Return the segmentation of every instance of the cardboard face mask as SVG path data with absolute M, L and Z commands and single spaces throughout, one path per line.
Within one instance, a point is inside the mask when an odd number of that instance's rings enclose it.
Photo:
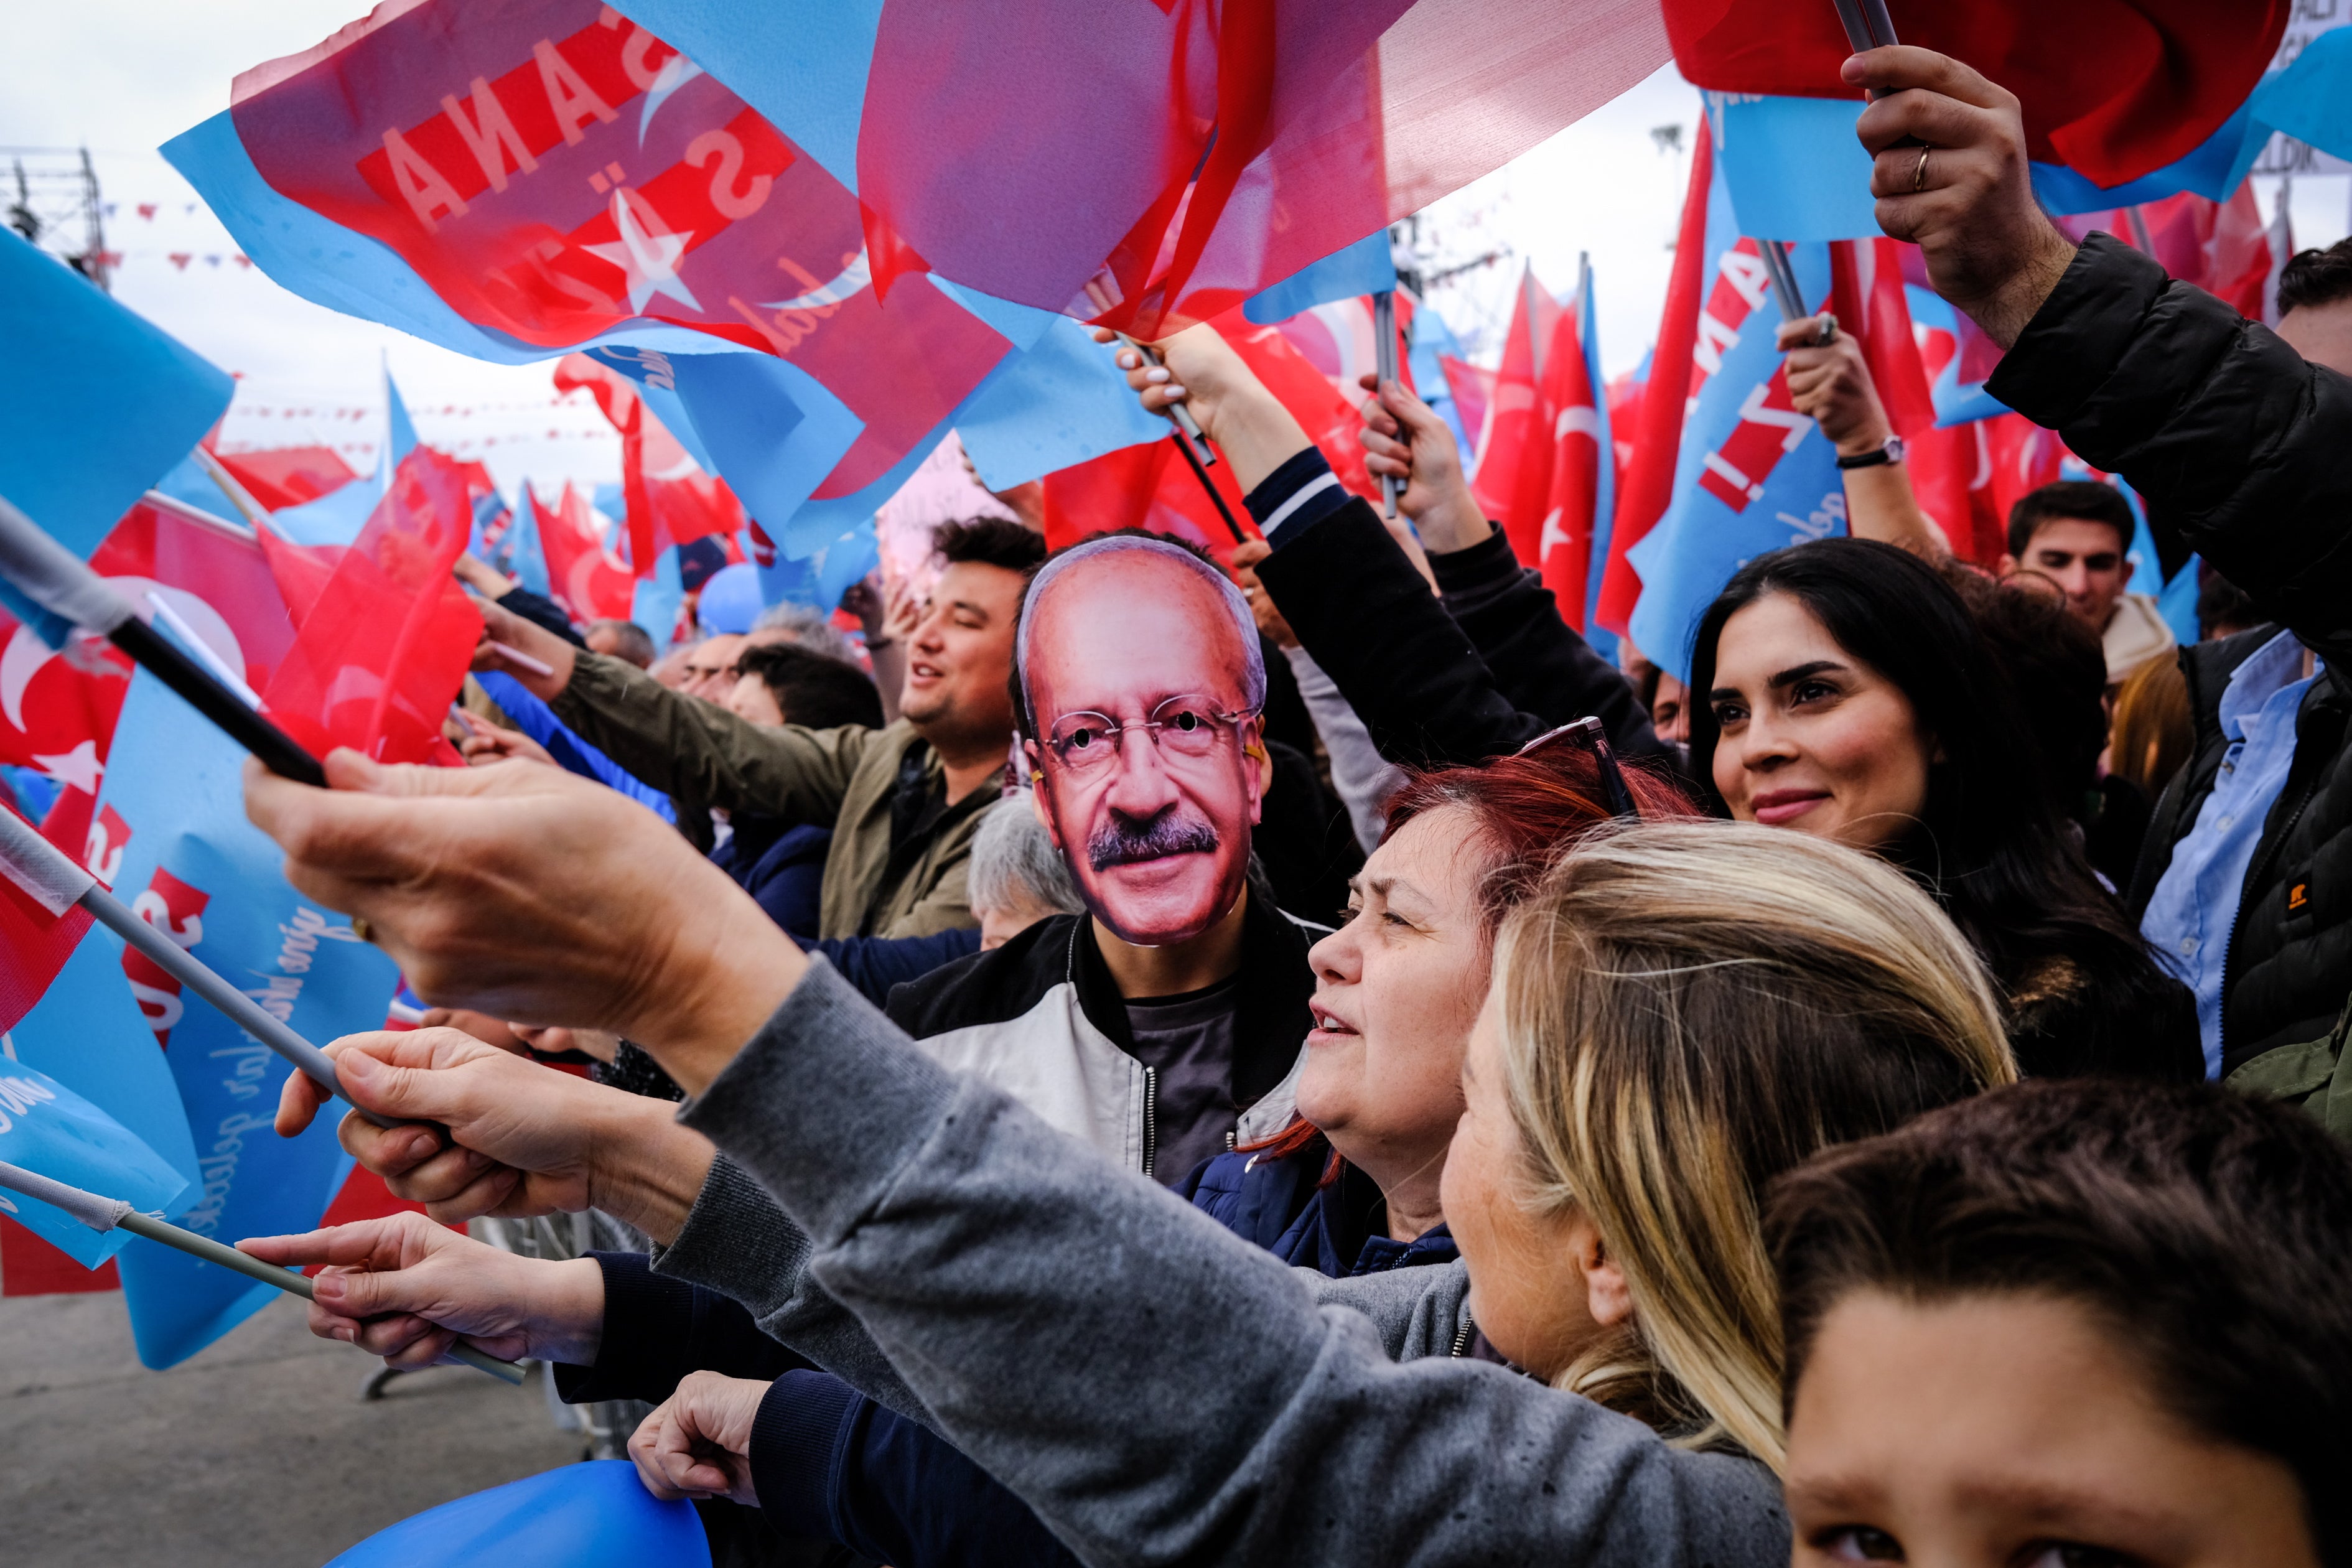
M 1122 537 L 1079 547 L 1050 562 L 1030 588 L 1021 630 L 1021 668 L 1035 732 L 1027 744 L 1030 764 L 1039 774 L 1035 805 L 1091 912 L 1122 942 L 1160 947 L 1201 935 L 1232 910 L 1241 897 L 1266 773 L 1257 711 L 1264 702 L 1265 674 L 1254 625 L 1237 591 L 1189 552 L 1153 540 Z

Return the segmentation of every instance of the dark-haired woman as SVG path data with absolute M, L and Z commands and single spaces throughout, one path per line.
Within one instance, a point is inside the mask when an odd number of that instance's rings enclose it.
M 2008 1009 L 2011 1044 L 2028 1075 L 2126 1073 L 2192 1081 L 2203 1075 L 2190 994 L 2158 964 L 2074 845 L 2042 782 L 2041 752 L 1997 658 L 1957 593 L 1932 566 L 1895 545 L 1831 539 L 1763 555 L 1738 573 L 1702 617 L 1693 654 L 1692 765 L 1702 790 L 1726 815 L 1834 837 L 1899 863 L 1927 885 L 1991 969 Z
M 2045 761 L 1996 650 L 1937 569 L 1895 545 L 1835 539 L 1759 557 L 1734 579 L 1703 620 L 1692 668 L 1690 775 L 1706 802 L 1726 815 L 1839 838 L 1888 858 L 1922 880 L 1976 946 L 2000 988 L 2021 1067 L 2030 1074 L 2122 1072 L 2179 1079 L 2201 1074 L 2192 997 L 2158 967 L 2063 826 Z M 1562 713 L 1525 710 L 1527 686 L 1495 675 L 1391 542 L 1369 506 L 1340 490 L 1303 432 L 1212 330 L 1192 329 L 1160 344 L 1166 366 L 1129 371 L 1148 410 L 1185 400 L 1254 484 L 1248 500 L 1274 550 L 1255 569 L 1277 605 L 1391 755 L 1473 762 L 1512 749 Z M 1404 501 L 1437 561 L 1488 539 L 1444 425 L 1416 397 L 1389 384 L 1363 437 L 1370 468 L 1410 481 Z M 1559 684 L 1554 700 L 1600 707 L 1590 681 Z M 1576 639 L 1555 623 L 1549 640 Z

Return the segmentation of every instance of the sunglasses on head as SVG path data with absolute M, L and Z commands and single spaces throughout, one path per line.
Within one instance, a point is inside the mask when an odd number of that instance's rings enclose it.
M 1524 758 L 1556 744 L 1585 745 L 1594 755 L 1598 763 L 1605 804 L 1614 816 L 1639 821 L 1641 815 L 1621 767 L 1606 738 L 1604 727 L 1597 718 L 1587 717 L 1543 732 L 1522 746 L 1514 755 Z

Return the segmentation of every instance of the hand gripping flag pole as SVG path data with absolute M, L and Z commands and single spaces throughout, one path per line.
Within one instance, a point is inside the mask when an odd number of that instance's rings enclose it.
M 283 731 L 252 708 L 202 663 L 138 618 L 131 605 L 104 583 L 89 565 L 40 529 L 4 497 L 0 497 L 0 574 L 44 609 L 73 624 L 105 637 L 277 773 L 319 788 L 326 784 L 320 763 Z
M 1217 461 L 1216 454 L 1189 407 L 1181 403 L 1170 405 L 1164 412 L 1180 428 L 1171 437 L 1237 544 L 1249 538 L 1237 521 L 1223 495 L 1217 489 L 1206 470 Z M 1145 363 L 1159 368 L 1164 363 L 1155 349 L 1121 332 L 1118 340 L 1136 351 Z
M 348 1104 L 352 1104 L 341 1089 L 331 1058 L 113 897 L 92 874 L 47 842 L 31 826 L 13 813 L 0 809 L 0 870 L 54 917 L 78 903 L 139 951 L 247 1032 Z M 393 1126 L 392 1120 L 353 1105 L 355 1112 L 378 1126 Z
M 275 1287 L 307 1300 L 314 1300 L 314 1283 L 303 1275 L 266 1262 L 153 1215 L 139 1213 L 126 1201 L 104 1197 L 0 1161 L 0 1186 L 55 1207 L 100 1234 L 117 1227 Z M 526 1371 L 518 1363 L 493 1356 L 462 1339 L 453 1342 L 446 1352 L 454 1359 L 515 1385 L 523 1382 Z

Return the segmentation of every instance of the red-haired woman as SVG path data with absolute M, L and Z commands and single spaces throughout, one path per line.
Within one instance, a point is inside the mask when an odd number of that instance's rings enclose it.
M 1388 803 L 1384 837 L 1354 880 L 1348 922 L 1309 952 L 1318 984 L 1310 1006 L 1317 1022 L 1296 1087 L 1298 1117 L 1276 1138 L 1206 1161 L 1178 1190 L 1233 1230 L 1288 1261 L 1336 1277 L 1451 1260 L 1456 1254 L 1436 1196 L 1447 1147 L 1462 1110 L 1462 1054 L 1488 984 L 1490 943 L 1503 917 L 1550 868 L 1591 831 L 1627 811 L 1653 819 L 1694 812 L 1676 786 L 1638 771 L 1624 773 L 1577 727 L 1486 765 L 1413 773 Z

